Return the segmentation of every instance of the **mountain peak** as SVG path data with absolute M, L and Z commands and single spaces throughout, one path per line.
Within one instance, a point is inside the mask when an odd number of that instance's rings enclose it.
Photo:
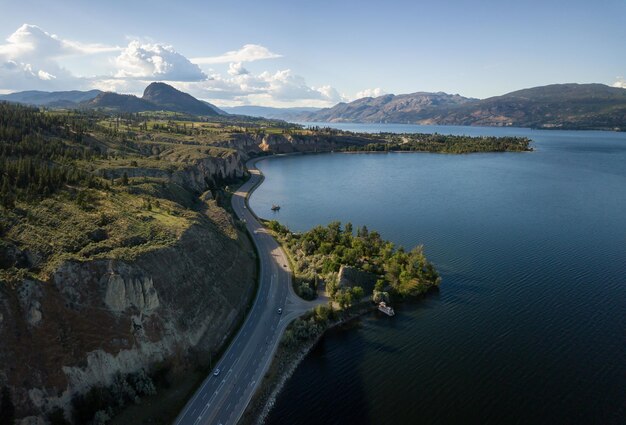
M 164 109 L 176 112 L 182 112 L 194 115 L 214 116 L 220 114 L 218 109 L 214 106 L 201 101 L 188 94 L 181 91 L 163 82 L 153 82 L 146 87 L 143 94 L 142 99 L 152 102 L 160 106 Z

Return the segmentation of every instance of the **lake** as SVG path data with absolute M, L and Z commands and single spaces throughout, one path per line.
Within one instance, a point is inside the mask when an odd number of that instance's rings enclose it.
M 259 216 L 276 219 L 298 232 L 336 220 L 379 231 L 383 237 L 407 248 L 422 244 L 429 259 L 438 267 L 443 279 L 440 289 L 417 301 L 397 305 L 393 319 L 374 312 L 348 326 L 330 331 L 300 365 L 278 398 L 267 424 L 624 424 L 626 419 L 626 134 L 588 131 L 543 131 L 530 129 L 362 124 L 322 124 L 354 131 L 436 132 L 447 134 L 527 136 L 533 140 L 534 152 L 455 155 L 419 153 L 357 154 L 333 153 L 265 158 L 257 164 L 267 179 L 252 195 L 250 205 Z M 273 202 L 282 205 L 280 212 L 269 211 Z

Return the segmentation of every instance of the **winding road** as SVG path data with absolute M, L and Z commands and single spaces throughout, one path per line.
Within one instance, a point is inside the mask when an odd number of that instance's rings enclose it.
M 287 258 L 279 244 L 267 231 L 248 208 L 246 200 L 249 195 L 263 180 L 262 174 L 254 165 L 254 160 L 247 163 L 251 178 L 232 196 L 232 206 L 238 218 L 244 222 L 256 248 L 259 256 L 259 287 L 255 301 L 243 325 L 214 370 L 220 369 L 219 375 L 211 374 L 206 378 L 181 412 L 174 423 L 180 425 L 215 424 L 229 425 L 236 424 L 240 419 L 269 366 L 282 335 L 288 324 L 317 303 L 304 301 L 294 293 L 291 282 L 291 272 Z M 277 311 L 282 308 L 282 315 Z

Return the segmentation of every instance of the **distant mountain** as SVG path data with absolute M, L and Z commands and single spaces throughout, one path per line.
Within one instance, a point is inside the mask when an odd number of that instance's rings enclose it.
M 432 123 L 460 125 L 509 126 L 540 128 L 597 129 L 617 129 L 626 130 L 626 90 L 599 84 L 555 84 L 516 91 L 500 96 L 488 98 L 477 102 L 435 112 L 428 120 Z
M 110 92 L 103 92 L 94 98 L 86 102 L 80 104 L 80 108 L 93 109 L 103 109 L 131 113 L 146 111 L 152 111 L 163 110 L 162 107 L 152 102 L 133 95 L 127 95 Z
M 192 96 L 164 83 L 152 83 L 145 88 L 143 97 L 120 94 L 112 92 L 103 92 L 99 90 L 81 91 L 60 91 L 56 92 L 34 91 L 23 91 L 0 96 L 0 101 L 5 101 L 59 109 L 88 108 L 114 110 L 126 112 L 157 111 L 161 110 L 185 113 L 191 115 L 206 116 L 227 115 L 227 113 L 207 102 L 198 100 Z
M 626 90 L 599 84 L 555 84 L 516 91 L 503 95 L 480 100 L 442 93 L 417 93 L 406 95 L 387 95 L 374 98 L 362 98 L 349 103 L 340 103 L 333 107 L 302 115 L 299 119 L 305 121 L 338 122 L 378 122 L 453 125 L 510 126 L 542 128 L 595 129 L 617 129 L 626 130 Z
M 80 103 L 91 100 L 103 92 L 99 90 L 81 91 L 59 91 L 55 92 L 35 91 L 23 91 L 0 96 L 0 101 L 4 101 L 39 106 L 62 107 L 75 107 Z M 63 106 L 56 106 L 58 105 L 65 105 Z
M 162 107 L 162 109 L 170 111 L 187 113 L 192 115 L 211 116 L 219 115 L 218 108 L 213 105 L 203 102 L 186 93 L 182 92 L 167 84 L 158 82 L 155 82 L 148 85 L 144 91 L 142 99 L 151 102 Z
M 178 90 L 164 83 L 152 83 L 145 88 L 142 98 L 132 95 L 124 95 L 111 92 L 102 93 L 91 100 L 83 103 L 80 106 L 84 108 L 98 108 L 116 110 L 124 112 L 161 111 L 159 110 L 184 113 L 192 115 L 203 116 L 210 116 L 225 115 L 226 113 L 210 103 L 201 101 L 188 94 Z
M 214 105 L 206 101 L 201 101 L 215 111 L 218 115 L 229 115 L 229 113 L 222 109 L 221 109 Z
M 325 108 L 312 113 L 303 114 L 300 118 L 306 121 L 337 122 L 394 122 L 401 123 L 414 122 L 428 115 L 428 111 L 439 108 L 454 106 L 476 101 L 456 94 L 452 95 L 441 92 L 434 93 L 424 92 L 399 95 L 388 94 L 374 98 L 370 97 L 362 98 L 349 103 L 340 103 L 331 108 Z
M 318 111 L 321 108 L 305 107 L 298 107 L 282 108 L 258 106 L 251 106 L 224 107 L 223 110 L 231 114 L 242 115 L 272 119 L 278 119 L 288 121 L 292 121 L 296 120 L 304 114 L 306 114 Z

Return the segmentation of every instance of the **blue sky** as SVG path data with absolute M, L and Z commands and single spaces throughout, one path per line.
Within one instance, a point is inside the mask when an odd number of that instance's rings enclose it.
M 183 2 L 131 1 L 0 1 L 0 53 L 0 92 L 30 89 L 53 90 L 98 88 L 140 94 L 148 81 L 166 81 L 197 96 L 220 105 L 257 104 L 280 106 L 325 106 L 366 95 L 423 91 L 441 91 L 482 98 L 532 86 L 568 82 L 596 82 L 626 87 L 626 4 L 625 0 L 581 1 L 334 1 L 191 1 Z

